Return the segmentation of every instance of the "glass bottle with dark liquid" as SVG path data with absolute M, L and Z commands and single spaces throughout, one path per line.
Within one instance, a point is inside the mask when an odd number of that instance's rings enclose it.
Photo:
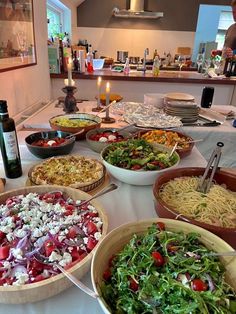
M 10 118 L 7 109 L 7 102 L 4 100 L 0 100 L 0 145 L 5 172 L 5 173 L 8 178 L 16 178 L 22 176 L 22 169 L 17 138 L 14 119 Z

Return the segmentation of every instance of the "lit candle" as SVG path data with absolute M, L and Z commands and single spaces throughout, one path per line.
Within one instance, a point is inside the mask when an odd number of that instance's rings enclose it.
M 72 58 L 69 58 L 67 66 L 68 74 L 68 85 L 71 86 L 72 86 Z
M 102 78 L 99 76 L 97 80 L 98 95 L 97 96 L 97 108 L 100 108 L 100 101 L 101 87 Z
M 72 78 L 71 83 L 70 85 L 69 84 L 69 83 L 68 79 L 64 79 L 64 82 L 65 86 L 69 86 L 74 86 L 75 84 L 75 82 Z
M 106 84 L 106 106 L 108 106 L 110 102 L 110 84 L 108 81 Z M 106 118 L 110 119 L 109 118 L 109 108 L 107 108 L 106 111 Z

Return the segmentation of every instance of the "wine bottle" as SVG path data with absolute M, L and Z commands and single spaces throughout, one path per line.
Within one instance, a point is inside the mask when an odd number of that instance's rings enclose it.
M 16 132 L 15 127 L 15 123 L 13 119 L 9 117 L 7 106 L 7 102 L 4 100 L 0 100 L 0 146 L 4 165 L 5 173 L 8 178 L 16 178 L 22 176 L 22 169 L 19 150 Z

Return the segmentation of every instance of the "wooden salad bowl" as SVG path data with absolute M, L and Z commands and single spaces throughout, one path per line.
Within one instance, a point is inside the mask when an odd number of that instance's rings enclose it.
M 13 304 L 30 303 L 46 299 L 58 294 L 74 284 L 62 274 L 58 274 L 54 276 L 38 282 L 17 286 L 0 286 L 0 303 Z M 44 193 L 54 191 L 60 191 L 65 193 L 69 197 L 75 200 L 81 199 L 85 200 L 92 196 L 82 191 L 71 188 L 54 185 L 55 186 L 36 186 L 20 188 L 3 193 L 0 196 L 0 204 L 4 203 L 7 198 L 22 194 L 35 193 Z M 103 222 L 102 235 L 94 249 L 83 259 L 67 270 L 79 279 L 81 279 L 89 270 L 93 254 L 98 245 L 107 233 L 108 225 L 108 221 L 103 207 L 96 201 L 90 202 L 95 206 Z M 78 290 L 78 293 L 83 293 L 82 291 Z
M 195 167 L 190 167 L 188 168 L 180 168 L 173 170 L 166 171 L 164 175 L 160 175 L 155 182 L 153 188 L 154 200 L 154 204 L 156 212 L 158 216 L 164 218 L 168 218 L 182 220 L 187 222 L 201 227 L 208 230 L 213 233 L 217 235 L 227 242 L 236 250 L 236 228 L 227 228 L 214 225 L 195 220 L 188 217 L 184 215 L 180 215 L 176 210 L 164 202 L 161 198 L 159 194 L 160 188 L 166 183 L 173 179 L 178 177 L 189 176 L 200 176 L 204 174 L 205 168 Z M 236 192 L 236 173 L 231 173 L 223 170 L 219 170 L 215 173 L 214 180 L 219 184 L 225 184 L 227 188 L 232 191 Z
M 188 233 L 195 232 L 200 235 L 201 241 L 207 248 L 216 252 L 228 252 L 233 250 L 233 248 L 223 240 L 212 233 L 200 227 L 186 223 L 186 222 L 169 219 L 153 218 L 154 219 L 145 220 L 122 225 L 110 232 L 103 240 L 98 247 L 92 259 L 91 272 L 92 282 L 94 290 L 99 296 L 98 301 L 102 309 L 105 314 L 110 314 L 111 312 L 108 306 L 102 296 L 101 292 L 101 288 L 103 281 L 103 275 L 109 264 L 110 258 L 121 251 L 130 240 L 134 234 L 140 235 L 146 232 L 148 228 L 154 223 L 158 222 L 162 222 L 165 224 L 166 230 Z M 236 291 L 236 259 L 231 257 L 221 256 L 220 259 L 226 270 L 226 280 Z

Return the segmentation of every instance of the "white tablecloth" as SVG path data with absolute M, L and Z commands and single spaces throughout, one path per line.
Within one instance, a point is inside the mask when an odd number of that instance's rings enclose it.
M 119 185 L 119 189 L 101 197 L 98 200 L 106 210 L 108 216 L 109 226 L 109 231 L 120 225 L 129 222 L 152 218 L 156 217 L 156 213 L 154 207 L 152 190 L 152 186 L 133 186 L 119 182 L 112 177 L 111 180 Z M 0 314 L 66 314 L 64 313 L 73 314 L 101 314 L 102 312 L 97 301 L 85 294 L 75 287 L 71 288 L 52 298 L 31 304 L 15 305 L 0 305 Z M 32 155 L 27 149 L 24 144 L 24 138 L 31 132 L 25 131 L 21 131 L 17 133 L 19 143 L 23 169 L 23 176 L 16 179 L 7 179 L 6 190 L 17 188 L 24 186 L 26 181 L 29 168 L 35 163 L 41 161 Z M 187 157 L 180 162 L 179 167 L 196 166 L 206 166 L 206 161 L 195 147 L 191 155 Z M 91 156 L 99 158 L 99 154 L 94 152 L 89 149 L 85 141 L 80 141 L 75 144 L 72 152 Z M 81 279 L 88 287 L 92 288 L 90 277 L 90 272 Z M 4 172 L 1 159 L 0 162 L 0 177 L 4 177 Z

